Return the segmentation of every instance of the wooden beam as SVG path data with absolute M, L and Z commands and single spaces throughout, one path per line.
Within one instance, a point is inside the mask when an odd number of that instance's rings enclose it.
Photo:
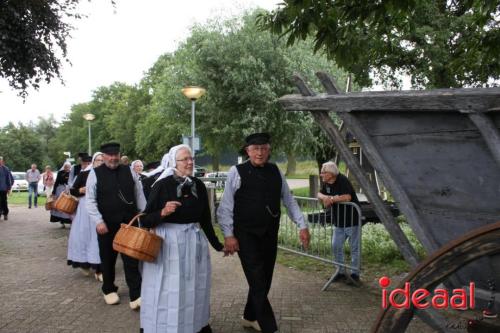
M 369 200 L 374 206 L 375 210 L 382 222 L 397 245 L 406 261 L 413 267 L 418 264 L 418 257 L 414 249 L 405 235 L 399 226 L 395 221 L 391 213 L 387 208 L 374 187 L 362 170 L 358 160 L 354 156 L 345 142 L 338 129 L 328 114 L 328 112 L 313 112 L 312 114 L 317 123 L 327 135 L 334 144 L 343 160 L 347 163 L 348 167 L 360 184 Z M 302 78 L 295 74 L 293 79 L 300 92 L 309 96 L 314 96 L 314 92 L 307 86 Z
M 477 88 L 475 89 L 445 89 L 428 91 L 424 90 L 416 91 L 365 92 L 333 95 L 329 94 L 320 94 L 312 96 L 288 95 L 283 96 L 279 100 L 285 110 L 294 111 L 326 111 L 343 112 L 376 110 L 391 111 L 422 112 L 436 111 L 441 112 L 459 111 L 466 112 L 498 112 L 500 108 L 500 88 Z
M 482 135 L 496 162 L 500 167 L 500 134 L 498 129 L 493 122 L 492 119 L 485 114 L 475 112 L 477 113 L 468 113 L 469 119 L 475 124 L 479 131 Z

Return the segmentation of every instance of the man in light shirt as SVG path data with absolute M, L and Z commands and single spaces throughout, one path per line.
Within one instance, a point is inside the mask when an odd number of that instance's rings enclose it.
M 31 169 L 27 170 L 26 175 L 26 179 L 29 185 L 29 194 L 28 199 L 29 207 L 31 210 L 32 204 L 32 196 L 34 196 L 34 207 L 37 208 L 38 190 L 38 183 L 41 178 L 41 176 L 40 172 L 37 168 L 37 164 L 31 164 Z
M 222 200 L 218 209 L 218 220 L 225 237 L 225 249 L 226 254 L 238 253 L 249 287 L 249 291 L 243 317 L 241 322 L 244 327 L 249 327 L 265 333 L 275 333 L 278 329 L 276 321 L 268 296 L 271 285 L 273 273 L 277 252 L 277 243 L 282 201 L 287 208 L 289 216 L 300 228 L 299 236 L 303 246 L 307 248 L 310 236 L 304 217 L 290 191 L 283 175 L 275 164 L 269 162 L 270 150 L 270 136 L 266 133 L 255 133 L 246 138 L 245 150 L 250 160 L 230 168 Z
M 116 143 L 101 144 L 101 151 L 103 155 L 104 164 L 90 171 L 86 184 L 86 192 L 87 208 L 91 222 L 95 224 L 98 235 L 99 250 L 103 280 L 102 290 L 106 304 L 112 305 L 120 303 L 120 298 L 117 293 L 118 288 L 115 284 L 115 268 L 118 252 L 113 249 L 113 240 L 122 223 L 127 223 L 139 212 L 144 210 L 146 204 L 141 183 L 137 174 L 133 173 L 129 167 L 120 164 L 120 145 Z M 141 278 L 138 260 L 121 253 L 123 263 L 126 282 L 129 288 L 130 308 L 138 311 L 141 303 Z

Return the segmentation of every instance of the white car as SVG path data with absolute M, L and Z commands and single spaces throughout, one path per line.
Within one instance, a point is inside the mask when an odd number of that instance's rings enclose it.
M 12 191 L 18 191 L 16 192 L 23 191 L 28 191 L 28 183 L 26 180 L 26 172 L 12 172 L 13 177 L 14 179 L 14 183 L 12 186 Z
M 214 186 L 217 188 L 224 188 L 228 173 L 229 172 L 223 172 L 220 171 L 216 172 L 206 173 L 204 178 L 216 178 L 215 180 L 211 180 L 205 183 L 207 184 L 205 185 Z

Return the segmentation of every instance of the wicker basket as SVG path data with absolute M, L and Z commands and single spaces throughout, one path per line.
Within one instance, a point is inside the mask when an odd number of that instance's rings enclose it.
M 54 207 L 53 208 L 54 204 L 54 201 L 53 200 L 51 201 L 47 201 L 45 204 L 45 209 L 48 211 L 53 209 Z
M 155 234 L 153 228 L 149 231 L 133 226 L 132 225 L 138 218 L 145 214 L 138 214 L 127 224 L 121 224 L 120 229 L 115 236 L 113 243 L 113 249 L 128 256 L 139 260 L 151 262 L 155 260 L 161 247 L 162 242 L 162 238 Z
M 57 199 L 53 205 L 54 209 L 59 211 L 70 215 L 74 213 L 76 211 L 78 204 L 78 198 L 64 192 L 62 192 Z

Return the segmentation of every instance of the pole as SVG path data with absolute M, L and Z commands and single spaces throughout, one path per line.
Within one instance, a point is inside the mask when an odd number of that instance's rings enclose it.
M 92 122 L 88 121 L 88 153 L 90 157 L 92 155 L 91 148 L 91 123 Z
M 195 115 L 195 101 L 196 100 L 192 99 L 191 126 L 191 146 L 193 157 L 195 156 Z

